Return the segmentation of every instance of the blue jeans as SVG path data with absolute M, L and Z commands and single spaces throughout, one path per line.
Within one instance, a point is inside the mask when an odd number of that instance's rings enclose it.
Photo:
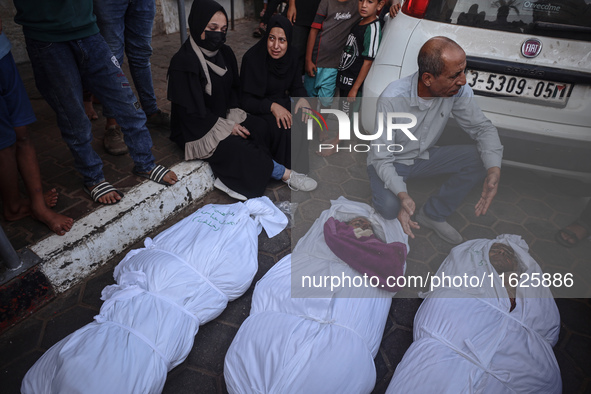
M 82 94 L 84 88 L 92 91 L 103 104 L 104 108 L 113 113 L 124 134 L 124 140 L 129 149 L 129 153 L 135 164 L 135 170 L 141 172 L 150 172 L 155 166 L 150 133 L 145 125 L 146 117 L 129 85 L 128 81 L 111 53 L 110 49 L 99 33 L 82 39 L 56 43 L 43 42 L 26 38 L 27 50 L 33 69 L 37 88 L 57 115 L 57 122 L 63 138 L 73 155 L 76 169 L 83 175 L 85 185 L 91 186 L 104 181 L 101 158 L 93 149 L 91 144 L 93 138 L 90 121 L 85 113 Z
M 155 114 L 158 110 L 153 84 L 150 61 L 152 53 L 151 41 L 152 37 L 152 29 L 156 12 L 155 0 L 94 0 L 94 12 L 97 18 L 97 23 L 102 35 L 116 57 L 120 65 L 123 64 L 124 49 L 129 63 L 130 72 L 144 112 L 148 115 Z M 112 117 L 110 113 L 105 112 L 105 116 Z
M 436 221 L 443 222 L 449 215 L 455 211 L 473 187 L 478 184 L 482 184 L 487 173 L 475 145 L 450 146 L 434 147 L 429 150 L 429 160 L 416 159 L 413 165 L 405 165 L 397 162 L 393 164 L 398 174 L 406 181 L 413 178 L 423 178 L 445 174 L 452 174 L 448 180 L 443 184 L 437 194 L 430 197 L 424 205 L 424 211 L 427 216 Z M 370 165 L 368 171 L 372 192 L 374 208 L 386 219 L 392 219 L 396 218 L 400 209 L 400 201 L 390 189 L 386 188 L 384 183 L 377 174 L 374 167 Z
M 286 167 L 278 163 L 274 160 L 273 161 L 273 170 L 271 174 L 271 178 L 277 180 L 281 180 L 285 172 L 286 168 Z

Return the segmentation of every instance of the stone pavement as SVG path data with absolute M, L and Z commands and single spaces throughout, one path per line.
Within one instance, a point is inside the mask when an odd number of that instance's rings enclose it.
M 321 212 L 329 206 L 329 200 L 342 195 L 355 201 L 370 202 L 370 195 L 363 154 L 341 153 L 327 158 L 311 155 L 311 176 L 319 181 L 318 189 L 309 193 L 293 193 L 281 182 L 272 182 L 265 193 L 273 201 L 291 201 L 299 203 L 295 218 L 295 227 L 269 240 L 263 232 L 259 238 L 259 271 L 251 287 L 244 296 L 235 301 L 215 320 L 201 327 L 195 339 L 194 347 L 186 361 L 169 373 L 164 393 L 224 393 L 223 362 L 226 351 L 241 323 L 248 316 L 254 283 L 275 263 L 289 252 L 297 239 L 304 234 Z M 472 209 L 480 191 L 474 190 L 450 220 L 466 239 L 491 238 L 504 233 L 520 234 L 528 243 L 532 254 L 544 269 L 564 272 L 591 264 L 591 242 L 585 242 L 578 248 L 566 249 L 556 244 L 553 238 L 556 231 L 576 218 L 586 202 L 587 186 L 566 182 L 557 187 L 558 180 L 542 178 L 528 172 L 508 168 L 503 170 L 499 192 L 488 214 L 477 219 Z M 0 334 L 0 379 L 4 393 L 17 393 L 23 376 L 30 367 L 49 347 L 75 330 L 90 322 L 99 311 L 101 290 L 113 282 L 112 271 L 125 252 L 109 261 L 92 276 L 83 279 L 82 283 L 57 296 L 47 289 L 45 307 L 31 306 L 29 317 Z M 78 219 L 97 208 L 81 190 L 81 179 L 71 167 L 72 160 L 57 131 L 53 113 L 35 91 L 26 65 L 21 67 L 39 120 L 31 129 L 38 151 L 45 187 L 58 187 L 62 197 L 56 209 Z M 591 303 L 589 299 L 556 299 L 562 318 L 560 339 L 554 350 L 561 369 L 565 393 L 591 392 Z M 377 381 L 374 393 L 384 393 L 398 362 L 412 341 L 413 318 L 421 301 L 410 292 L 400 292 L 393 301 L 380 349 L 376 359 Z M 421 229 L 414 240 L 410 240 L 407 274 L 420 275 L 436 270 L 452 248 L 428 230 Z M 165 77 L 168 61 L 179 45 L 178 35 L 154 37 L 154 55 L 152 59 L 156 92 L 162 108 L 167 110 Z M 127 156 L 116 158 L 103 154 L 101 140 L 104 121 L 100 120 L 94 124 L 96 149 L 105 160 L 106 175 L 123 189 L 133 186 L 142 180 L 131 175 L 131 162 Z M 48 234 L 48 230 L 30 219 L 13 223 L 2 222 L 2 226 L 17 249 L 36 242 Z M 169 166 L 182 159 L 182 152 L 171 144 L 163 130 L 152 130 L 157 161 Z M 256 41 L 250 35 L 256 25 L 255 21 L 237 21 L 235 31 L 229 33 L 228 41 L 239 57 Z M 233 203 L 232 199 L 216 190 L 201 200 L 196 201 L 147 236 L 151 237 L 207 203 Z M 443 180 L 431 179 L 411 182 L 409 188 L 418 205 L 422 204 Z M 1 305 L 0 313 L 10 306 Z M 142 246 L 139 242 L 129 249 Z

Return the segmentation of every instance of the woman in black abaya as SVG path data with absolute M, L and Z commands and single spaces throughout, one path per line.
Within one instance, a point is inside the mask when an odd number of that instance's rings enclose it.
M 308 163 L 305 121 L 307 117 L 305 108 L 310 108 L 308 101 L 302 97 L 308 96 L 302 82 L 302 76 L 298 68 L 298 51 L 291 45 L 292 35 L 292 26 L 288 19 L 280 15 L 274 15 L 267 25 L 267 31 L 260 41 L 247 51 L 243 58 L 240 77 L 242 89 L 241 104 L 243 109 L 250 113 L 261 117 L 265 119 L 271 132 L 271 142 L 270 149 L 274 159 L 281 164 L 306 172 Z M 294 111 L 295 115 L 292 119 L 291 110 L 291 99 L 301 97 L 295 104 Z M 295 156 L 292 164 L 292 151 Z
M 189 17 L 190 37 L 172 58 L 168 73 L 168 97 L 171 102 L 171 139 L 185 150 L 185 160 L 202 159 L 210 164 L 216 178 L 214 186 L 239 200 L 262 196 L 270 178 L 281 179 L 294 189 L 308 191 L 316 188 L 316 182 L 304 175 L 297 173 L 274 161 L 269 151 L 271 140 L 266 122 L 239 109 L 239 79 L 236 59 L 230 47 L 224 45 L 227 27 L 227 16 L 222 6 L 213 0 L 194 0 Z

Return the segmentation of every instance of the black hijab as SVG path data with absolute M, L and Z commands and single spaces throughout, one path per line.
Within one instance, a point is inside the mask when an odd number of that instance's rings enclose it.
M 264 96 L 266 91 L 267 81 L 267 74 L 270 73 L 279 79 L 287 78 L 291 79 L 291 73 L 297 65 L 297 52 L 293 49 L 291 44 L 292 38 L 292 25 L 287 18 L 281 15 L 274 15 L 270 20 L 265 35 L 252 47 L 247 51 L 243 58 L 243 66 L 241 71 L 242 85 L 244 92 L 259 96 Z M 268 54 L 267 44 L 269 33 L 274 26 L 283 29 L 288 43 L 287 51 L 284 56 L 278 59 L 274 59 Z
M 201 41 L 201 36 L 214 14 L 220 11 L 226 16 L 226 20 L 228 20 L 225 10 L 220 4 L 213 0 L 195 0 L 192 5 L 188 19 L 188 23 L 190 31 L 190 34 L 193 39 L 198 45 Z
M 283 78 L 287 74 L 291 61 L 291 52 L 293 52 L 291 47 L 292 37 L 292 26 L 288 19 L 281 15 L 277 15 L 272 17 L 268 25 L 266 34 L 267 40 L 272 28 L 277 27 L 283 30 L 287 40 L 287 44 L 288 44 L 286 53 L 280 59 L 274 59 L 268 54 L 267 41 L 265 41 L 265 48 L 267 51 L 267 63 L 268 71 L 275 75 L 276 77 Z
M 174 103 L 181 105 L 190 113 L 194 113 L 200 116 L 205 116 L 207 110 L 204 97 L 204 89 L 207 82 L 202 66 L 188 38 L 171 60 L 168 75 L 168 99 Z M 195 0 L 192 5 L 188 20 L 192 39 L 198 43 L 196 38 L 200 40 L 201 34 L 215 13 L 221 11 L 226 15 L 224 8 L 218 3 L 212 0 Z M 233 52 L 227 45 L 222 46 L 212 61 L 223 67 L 224 59 L 230 60 L 229 68 L 235 82 L 235 90 L 239 91 L 239 81 L 236 62 Z

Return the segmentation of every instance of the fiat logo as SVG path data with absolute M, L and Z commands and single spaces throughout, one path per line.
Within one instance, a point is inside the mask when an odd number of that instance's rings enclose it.
M 524 57 L 528 58 L 532 58 L 538 56 L 541 51 L 542 47 L 542 44 L 540 40 L 533 38 L 531 38 L 524 41 L 521 47 L 521 52 Z

